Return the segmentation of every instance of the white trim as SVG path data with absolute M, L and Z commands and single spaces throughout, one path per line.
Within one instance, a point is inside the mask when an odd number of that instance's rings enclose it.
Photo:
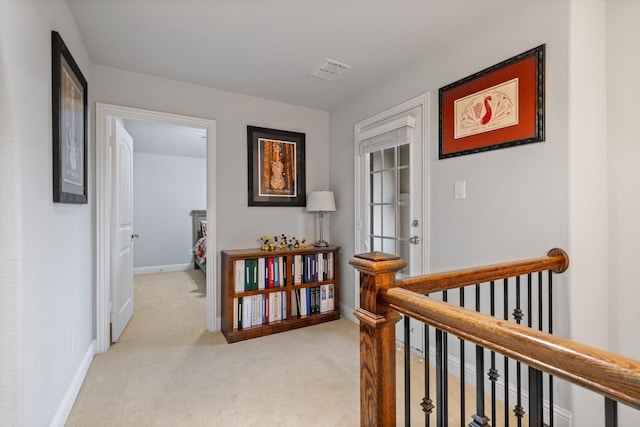
M 110 261 L 110 232 L 109 190 L 110 186 L 108 170 L 109 154 L 108 121 L 110 117 L 115 117 L 146 120 L 207 129 L 207 212 L 209 224 L 216 224 L 216 120 L 198 118 L 102 103 L 98 102 L 96 106 L 96 344 L 96 353 L 106 352 L 110 346 Z M 217 244 L 216 226 L 209 228 L 209 250 L 207 256 L 208 272 L 206 282 L 206 328 L 210 331 L 219 329 L 219 322 L 217 314 L 217 297 L 215 289 L 215 281 L 217 274 L 216 258 Z
M 341 317 L 351 321 L 356 324 L 359 324 L 359 319 L 355 317 L 354 312 L 354 310 L 350 307 L 349 307 L 342 303 L 340 303 L 340 307 Z
M 422 144 L 423 159 L 422 170 L 423 175 L 422 179 L 423 245 L 423 270 L 426 274 L 430 269 L 429 257 L 431 243 L 430 216 L 427 209 L 430 205 L 430 199 L 429 174 L 427 168 L 430 164 L 430 150 L 429 145 L 430 124 L 429 119 L 430 93 L 428 92 L 414 98 L 359 122 L 355 124 L 354 129 L 354 214 L 354 248 L 357 253 L 364 251 L 359 241 L 361 234 L 361 205 L 360 200 L 362 196 L 360 191 L 361 179 L 359 142 L 366 138 L 367 132 L 363 129 L 417 107 L 422 107 L 422 135 L 415 141 Z M 359 281 L 358 272 L 354 270 L 355 282 L 355 309 L 359 309 Z M 397 126 L 397 120 L 389 122 L 389 126 Z M 398 120 L 410 120 L 408 116 Z M 381 129 L 383 125 L 374 129 Z M 412 126 L 415 126 L 415 118 Z
M 94 357 L 96 349 L 96 340 L 93 340 L 90 344 L 82 359 L 74 376 L 50 424 L 51 427 L 64 427 L 65 424 L 69 416 Z
M 377 126 L 373 128 L 361 132 L 356 134 L 356 140 L 360 142 L 383 134 L 389 132 L 406 127 L 415 128 L 416 118 L 410 115 L 406 115 L 406 116 Z
M 195 268 L 193 263 L 188 263 L 186 264 L 162 265 L 157 266 L 139 267 L 133 269 L 133 275 L 148 274 L 166 272 L 187 271 Z

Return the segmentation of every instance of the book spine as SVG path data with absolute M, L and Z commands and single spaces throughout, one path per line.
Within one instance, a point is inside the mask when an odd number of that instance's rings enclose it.
M 258 280 L 257 284 L 259 290 L 265 289 L 265 259 L 263 258 L 259 258 L 258 261 L 257 272 L 258 270 Z
M 235 263 L 234 280 L 235 284 L 234 288 L 235 292 L 239 293 L 244 291 L 244 260 L 237 260 L 233 262 Z
M 274 262 L 273 268 L 274 274 L 274 287 L 279 287 L 280 285 L 280 257 L 275 257 L 273 258 Z
M 274 286 L 274 259 L 271 257 L 267 259 L 268 267 L 268 288 L 273 288 Z
M 334 287 L 334 284 L 328 284 L 327 287 L 328 287 L 327 292 L 328 293 L 327 298 L 327 311 L 334 311 L 335 309 Z
M 251 289 L 251 278 L 250 280 L 251 272 L 251 260 L 247 259 L 248 260 L 244 260 L 244 291 L 250 291 Z
M 320 313 L 324 313 L 328 311 L 328 285 L 324 284 L 320 286 Z

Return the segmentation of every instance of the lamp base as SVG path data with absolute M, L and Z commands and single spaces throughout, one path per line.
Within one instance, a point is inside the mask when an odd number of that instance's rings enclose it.
M 327 247 L 329 246 L 328 242 L 327 242 L 323 240 L 320 240 L 314 243 L 313 244 L 314 247 Z

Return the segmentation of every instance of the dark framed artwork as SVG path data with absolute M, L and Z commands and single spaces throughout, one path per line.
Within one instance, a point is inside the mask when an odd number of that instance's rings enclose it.
M 305 134 L 303 133 L 251 126 L 247 126 L 248 168 L 248 206 L 306 206 L 305 173 Z
M 544 66 L 545 44 L 535 48 L 439 89 L 439 158 L 441 159 L 524 144 L 544 141 Z
M 53 133 L 52 137 L 53 145 L 53 202 L 87 204 L 87 83 L 84 77 L 63 40 L 58 32 L 52 31 L 51 37 L 52 43 L 52 113 Z

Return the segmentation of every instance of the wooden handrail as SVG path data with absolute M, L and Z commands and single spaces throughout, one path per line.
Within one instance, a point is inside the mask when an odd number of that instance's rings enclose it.
M 438 292 L 490 281 L 548 270 L 558 273 L 563 273 L 569 266 L 569 256 L 561 249 L 556 248 L 549 251 L 546 257 L 535 258 L 513 262 L 452 271 L 411 277 L 396 282 L 396 287 L 422 294 Z
M 393 309 L 454 335 L 553 375 L 636 408 L 640 410 L 640 362 L 600 349 L 502 320 L 480 313 L 429 298 L 405 289 L 393 288 L 381 290 L 379 297 Z
M 402 313 L 492 351 L 522 362 L 539 371 L 548 373 L 640 410 L 640 362 L 605 351 L 517 324 L 429 298 L 426 294 L 544 271 L 564 272 L 569 264 L 569 257 L 560 249 L 553 249 L 544 257 L 469 269 L 414 277 L 396 281 L 396 274 L 407 264 L 397 256 L 376 252 L 357 255 L 349 261 L 360 273 L 360 308 L 354 313 L 360 321 L 361 396 L 361 426 L 386 426 L 395 424 L 395 324 Z

